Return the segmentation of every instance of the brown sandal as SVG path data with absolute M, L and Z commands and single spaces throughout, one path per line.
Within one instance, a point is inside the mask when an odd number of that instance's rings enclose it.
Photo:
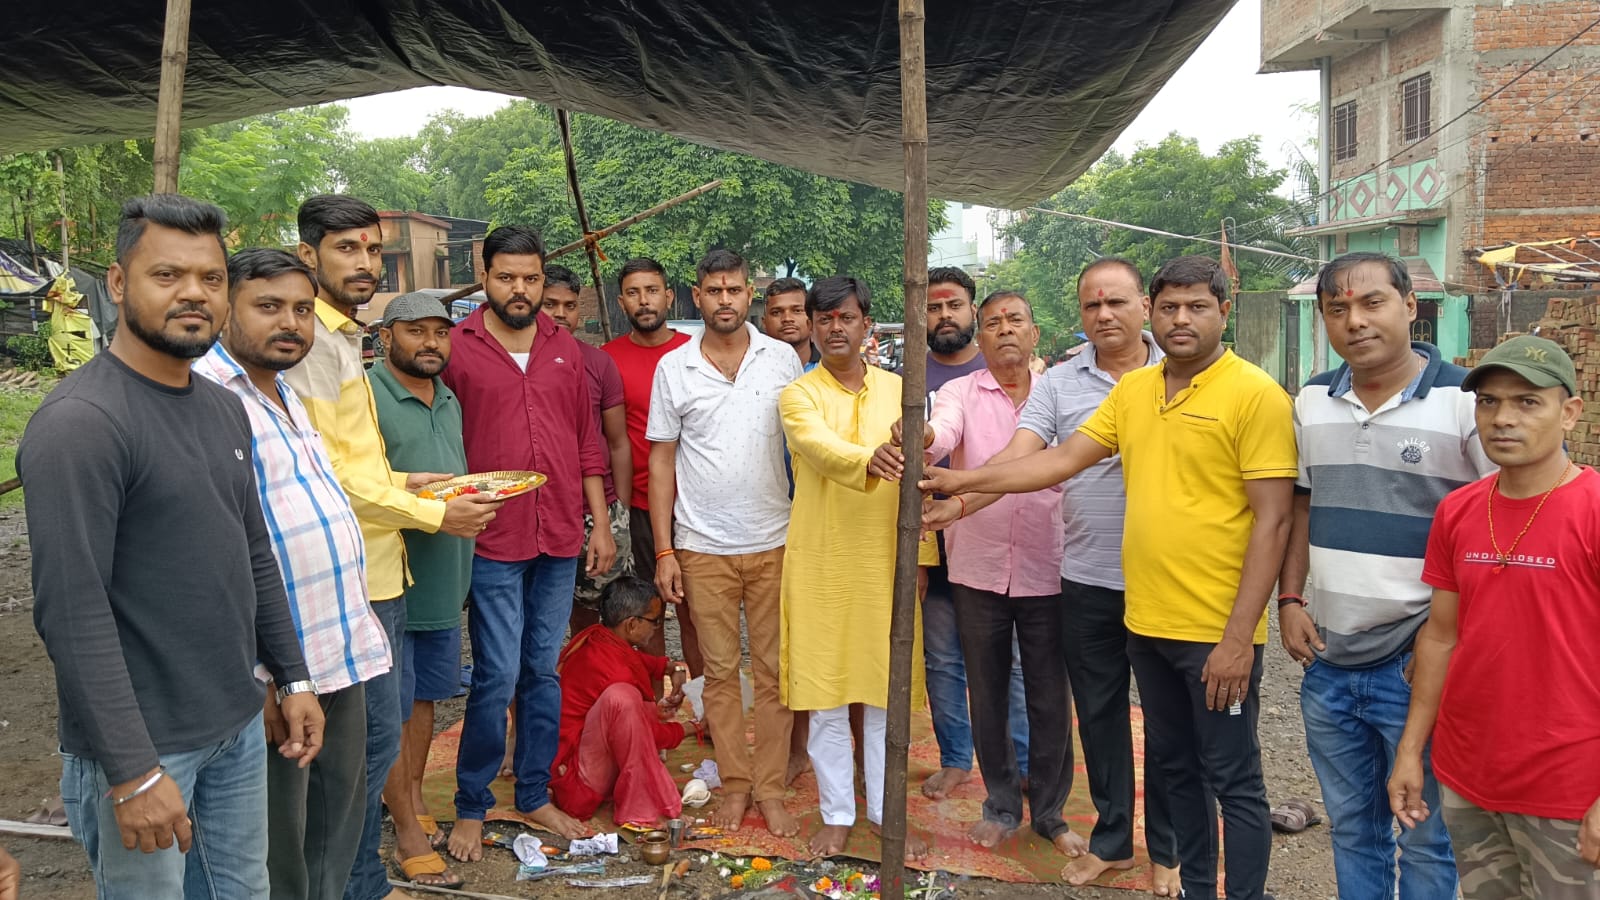
M 1307 828 L 1321 823 L 1323 819 L 1314 809 L 1308 800 L 1301 799 L 1292 799 L 1271 810 L 1270 816 L 1273 829 L 1282 833 L 1293 834 L 1303 832 Z

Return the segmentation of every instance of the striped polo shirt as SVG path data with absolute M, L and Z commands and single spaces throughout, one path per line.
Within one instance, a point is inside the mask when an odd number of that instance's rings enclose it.
M 1319 658 L 1333 665 L 1355 667 L 1374 665 L 1409 649 L 1430 608 L 1431 589 L 1420 580 L 1429 530 L 1438 504 L 1448 493 L 1493 471 L 1478 439 L 1474 417 L 1474 395 L 1460 388 L 1467 370 L 1445 362 L 1432 344 L 1413 342 L 1413 350 L 1426 361 L 1409 386 L 1370 413 L 1355 394 L 1349 364 L 1313 377 L 1295 400 L 1295 425 L 1299 456 L 1297 491 L 1310 494 L 1310 568 L 1309 609 L 1327 646 Z

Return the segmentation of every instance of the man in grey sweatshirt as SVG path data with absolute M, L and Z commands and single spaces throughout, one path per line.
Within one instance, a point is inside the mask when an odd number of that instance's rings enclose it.
M 125 203 L 107 284 L 123 323 L 108 349 L 62 381 L 31 420 L 18 451 L 33 558 L 35 623 L 55 666 L 59 701 L 63 800 L 74 835 L 88 852 L 101 900 L 124 898 L 265 898 L 268 891 L 266 829 L 266 746 L 262 721 L 264 687 L 253 671 L 260 662 L 279 686 L 289 736 L 276 751 L 307 766 L 321 748 L 323 718 L 302 655 L 254 481 L 250 426 L 240 401 L 222 387 L 190 375 L 190 361 L 208 351 L 226 318 L 225 214 L 217 207 L 177 195 L 156 195 Z

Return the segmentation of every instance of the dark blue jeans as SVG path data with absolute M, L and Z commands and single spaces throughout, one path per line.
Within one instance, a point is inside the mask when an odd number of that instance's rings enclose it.
M 458 818 L 481 820 L 496 801 L 490 788 L 505 755 L 507 706 L 516 698 L 517 738 L 513 765 L 516 772 L 515 807 L 529 813 L 547 804 L 550 773 L 558 743 L 562 687 L 555 669 L 571 612 L 578 559 L 542 556 L 522 562 L 503 562 L 474 557 L 468 623 L 473 659 L 472 681 L 458 754 L 456 808 Z
M 1340 668 L 1318 660 L 1305 670 L 1300 697 L 1309 751 L 1329 815 L 1337 881 L 1341 900 L 1388 900 L 1395 896 L 1397 881 L 1401 900 L 1450 900 L 1456 896 L 1457 876 L 1452 847 L 1441 810 L 1440 792 L 1428 754 L 1424 753 L 1424 799 L 1433 813 L 1415 829 L 1401 829 L 1398 839 L 1399 857 L 1397 879 L 1395 820 L 1389 806 L 1387 783 L 1409 708 L 1411 690 L 1403 675 L 1412 654 L 1407 653 L 1386 662 L 1363 668 Z
M 940 767 L 971 770 L 974 751 L 972 728 L 969 716 L 967 676 L 953 598 L 946 566 L 929 567 L 928 584 L 922 608 L 922 619 L 926 685 L 935 737 L 940 750 Z M 1024 682 L 1017 643 L 1013 635 L 1013 655 L 1008 697 L 1011 736 L 1021 778 L 1029 777 L 1029 739 Z
M 344 894 L 345 900 L 380 900 L 393 891 L 381 853 L 382 835 L 382 791 L 390 770 L 398 756 L 402 726 L 400 703 L 400 690 L 403 637 L 406 623 L 406 604 L 403 596 L 391 600 L 373 603 L 372 608 L 383 625 L 390 646 L 392 667 L 389 672 L 365 682 L 366 726 L 366 790 L 365 821 L 355 861 Z

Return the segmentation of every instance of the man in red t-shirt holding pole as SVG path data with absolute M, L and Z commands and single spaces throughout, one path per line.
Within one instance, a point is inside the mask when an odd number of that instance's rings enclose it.
M 1487 455 L 1501 472 L 1455 491 L 1440 502 L 1431 531 L 1422 579 L 1434 588 L 1430 618 L 1417 635 L 1411 706 L 1389 785 L 1391 808 L 1404 826 L 1412 827 L 1432 813 L 1422 799 L 1422 753 L 1431 735 L 1434 766 L 1465 900 L 1600 900 L 1600 673 L 1593 664 L 1591 631 L 1580 624 L 1600 620 L 1600 475 L 1569 460 L 1563 442 L 1584 409 L 1572 360 L 1558 344 L 1536 336 L 1519 336 L 1490 351 L 1462 384 L 1476 394 L 1476 424 Z

